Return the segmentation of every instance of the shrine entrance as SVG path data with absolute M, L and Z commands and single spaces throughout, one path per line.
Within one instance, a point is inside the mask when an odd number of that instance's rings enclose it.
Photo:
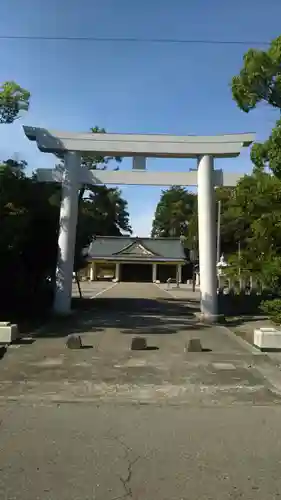
M 120 265 L 120 281 L 125 282 L 138 282 L 151 283 L 152 281 L 153 268 L 152 264 L 146 263 L 125 263 Z
M 191 136 L 83 133 L 59 132 L 46 129 L 25 126 L 24 131 L 29 140 L 35 141 L 40 151 L 64 156 L 64 171 L 56 170 L 38 169 L 38 181 L 60 182 L 62 186 L 62 198 L 60 214 L 60 228 L 58 244 L 58 257 L 56 273 L 56 292 L 53 310 L 60 314 L 69 314 L 71 307 L 72 279 L 78 207 L 78 192 L 80 184 L 142 185 L 163 186 L 198 186 L 198 213 L 201 308 L 202 318 L 211 321 L 215 320 L 217 315 L 216 224 L 214 188 L 218 186 L 234 186 L 242 174 L 234 174 L 214 169 L 214 158 L 229 158 L 239 156 L 241 149 L 250 145 L 254 139 L 254 134 L 235 134 L 212 136 Z M 133 157 L 132 171 L 91 171 L 81 166 L 81 154 L 92 154 L 117 157 Z M 146 170 L 146 161 L 147 157 L 162 158 L 194 158 L 197 162 L 197 170 L 184 172 L 150 172 Z

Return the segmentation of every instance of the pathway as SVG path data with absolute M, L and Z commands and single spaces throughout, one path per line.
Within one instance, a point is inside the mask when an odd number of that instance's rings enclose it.
M 171 294 L 152 284 L 110 284 L 98 291 L 98 284 L 94 284 L 95 294 L 88 285 L 88 296 L 97 295 L 95 299 L 87 298 L 79 305 L 79 309 L 69 320 L 51 325 L 29 344 L 12 347 L 1 361 L 0 384 L 0 398 L 60 401 L 79 400 L 128 402 L 135 401 L 155 403 L 191 403 L 207 405 L 243 402 L 259 404 L 268 404 L 279 399 L 270 389 L 274 379 L 275 389 L 279 390 L 279 378 L 271 373 L 273 369 L 266 355 L 255 354 L 224 327 L 201 325 L 195 317 L 187 297 L 173 298 Z M 71 333 L 81 333 L 85 348 L 78 351 L 66 350 L 65 337 Z M 136 335 L 146 336 L 149 350 L 139 352 L 130 350 L 131 340 Z M 192 337 L 199 338 L 205 351 L 201 353 L 187 353 L 188 342 Z
M 69 321 L 51 325 L 28 343 L 10 348 L 0 363 L 0 497 L 6 500 L 121 500 L 125 499 L 184 500 L 275 500 L 281 497 L 280 460 L 281 447 L 280 428 L 281 409 L 279 392 L 280 376 L 265 355 L 255 354 L 224 327 L 203 327 L 194 317 L 189 296 L 181 291 L 168 293 L 154 285 L 132 284 L 83 284 L 86 298 Z M 66 350 L 65 335 L 79 331 L 87 348 L 77 351 Z M 145 335 L 153 349 L 141 352 L 129 351 L 133 335 Z M 200 338 L 204 347 L 211 350 L 201 353 L 187 353 L 184 347 L 192 336 Z

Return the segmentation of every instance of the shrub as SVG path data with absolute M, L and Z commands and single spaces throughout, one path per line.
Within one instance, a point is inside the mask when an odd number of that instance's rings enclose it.
M 260 306 L 261 311 L 262 311 L 266 314 L 276 323 L 281 324 L 281 299 L 279 298 L 274 298 L 276 299 L 263 301 Z

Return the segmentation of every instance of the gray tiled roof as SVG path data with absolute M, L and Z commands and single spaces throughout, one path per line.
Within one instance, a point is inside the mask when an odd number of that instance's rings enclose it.
M 107 258 L 117 260 L 166 260 L 185 260 L 185 253 L 181 241 L 177 238 L 145 238 L 127 237 L 97 237 L 90 245 L 88 255 L 90 259 L 98 258 L 96 259 Z M 133 250 L 139 244 L 154 255 L 140 255 L 142 254 L 137 255 L 136 251 Z M 130 253 L 130 246 L 132 248 L 132 253 Z

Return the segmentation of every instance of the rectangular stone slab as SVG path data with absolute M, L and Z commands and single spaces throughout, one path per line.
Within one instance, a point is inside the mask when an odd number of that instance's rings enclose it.
M 254 330 L 254 345 L 263 351 L 275 351 L 273 350 L 281 351 L 281 331 L 274 328 L 262 328 Z
M 0 325 L 0 345 L 4 345 L 9 344 L 15 340 L 19 338 L 19 333 L 18 328 L 16 324 L 9 324 L 3 325 L 4 324 Z

